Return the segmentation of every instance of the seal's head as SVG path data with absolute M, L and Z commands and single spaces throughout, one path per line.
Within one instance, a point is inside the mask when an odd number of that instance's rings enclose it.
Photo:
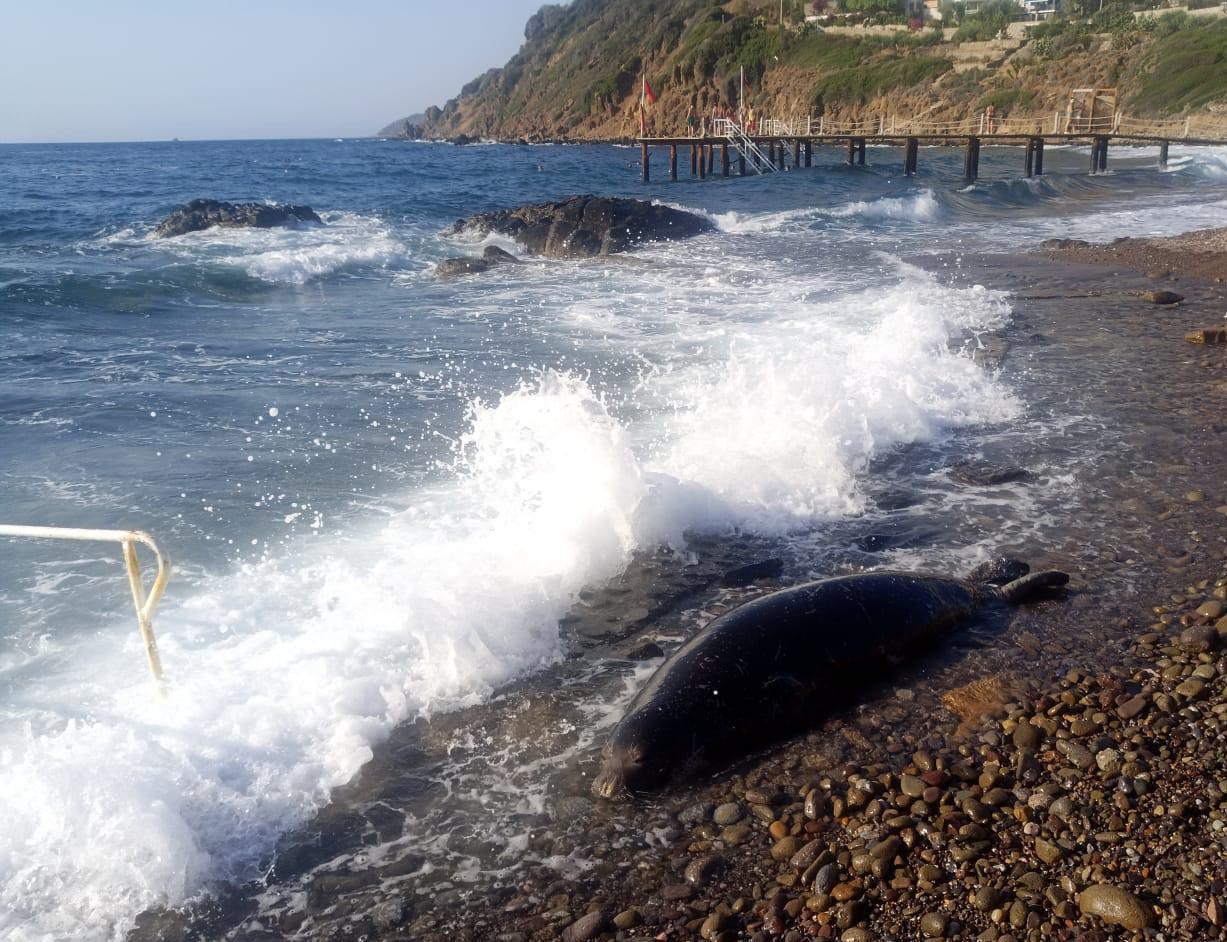
M 631 713 L 616 727 L 604 749 L 602 767 L 592 784 L 592 792 L 598 797 L 614 800 L 624 799 L 633 793 L 653 790 L 664 785 L 673 773 L 675 763 L 681 757 L 669 742 L 663 742 L 662 729 L 651 729 L 642 713 Z

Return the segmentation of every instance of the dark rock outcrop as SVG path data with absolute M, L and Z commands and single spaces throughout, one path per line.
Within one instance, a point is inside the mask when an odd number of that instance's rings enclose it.
M 323 224 L 322 220 L 310 207 L 257 203 L 236 203 L 207 199 L 194 199 L 170 214 L 158 226 L 155 233 L 156 237 L 172 237 L 217 226 L 256 228 L 293 227 L 305 223 Z
M 1184 298 L 1183 296 L 1174 292 L 1165 290 L 1148 290 L 1140 293 L 1140 297 L 1144 300 L 1157 305 L 1172 305 L 1180 303 Z
M 1029 472 L 1022 468 L 967 461 L 955 465 L 951 470 L 951 478 L 958 483 L 975 486 L 999 486 L 1004 484 L 1025 481 L 1030 478 Z
M 448 232 L 499 233 L 513 238 L 533 254 L 557 258 L 583 258 L 616 254 L 645 243 L 683 239 L 712 231 L 715 227 L 707 218 L 688 212 L 639 200 L 586 195 L 555 202 L 525 205 L 509 210 L 478 214 L 456 223 Z
M 520 264 L 521 260 L 515 256 L 496 246 L 487 246 L 480 257 L 460 257 L 445 259 L 436 266 L 435 277 L 448 278 L 468 274 L 479 273 L 501 264 Z

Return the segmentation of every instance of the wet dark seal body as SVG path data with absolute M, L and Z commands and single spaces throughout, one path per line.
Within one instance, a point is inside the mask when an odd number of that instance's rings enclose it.
M 764 743 L 808 725 L 840 693 L 840 680 L 859 677 L 969 620 L 984 603 L 1015 603 L 1068 581 L 1063 573 L 1042 573 L 1013 581 L 1003 587 L 928 576 L 883 572 L 835 578 L 782 590 L 750 602 L 712 621 L 662 665 L 635 697 L 607 744 L 603 768 L 592 786 L 596 795 L 613 798 L 630 791 L 648 790 L 743 755 Z M 1010 577 L 1026 573 L 1025 565 L 1002 560 L 998 565 Z

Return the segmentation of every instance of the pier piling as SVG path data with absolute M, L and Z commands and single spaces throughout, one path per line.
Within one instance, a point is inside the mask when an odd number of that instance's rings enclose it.
M 739 150 L 738 155 L 738 161 L 739 175 L 743 177 L 746 175 L 746 159 L 743 151 Z
M 913 176 L 917 173 L 918 157 L 918 138 L 910 137 L 906 139 L 905 158 L 905 176 Z
M 855 161 L 856 148 L 855 139 L 849 138 L 847 142 L 847 165 L 850 166 L 854 165 Z
M 698 167 L 699 179 L 702 180 L 706 179 L 707 173 L 707 150 L 704 144 L 699 145 Z
M 645 141 L 641 146 L 642 181 L 646 183 L 650 181 L 649 146 Z
M 1026 178 L 1031 178 L 1034 172 L 1035 138 L 1029 138 L 1026 144 L 1025 149 L 1024 169 Z
M 1044 171 L 1043 169 L 1044 159 L 1044 149 L 1045 141 L 1043 137 L 1037 137 L 1033 139 L 1034 149 L 1034 174 L 1037 176 L 1042 176 Z
M 697 177 L 698 167 L 697 145 L 692 143 L 690 146 L 690 173 L 692 178 Z
M 793 165 L 794 169 L 801 167 L 801 142 L 799 138 L 794 140 L 793 145 Z
M 1105 136 L 1100 137 L 1098 168 L 1099 172 L 1106 172 L 1108 156 L 1109 138 Z
M 724 179 L 730 177 L 730 157 L 729 146 L 727 142 L 722 142 L 721 147 L 721 174 Z
M 676 181 L 678 178 L 677 165 L 678 161 L 677 148 L 677 144 L 670 144 L 669 155 L 670 181 Z
M 863 166 L 866 164 L 866 138 L 857 138 L 857 164 Z
M 1168 166 L 1169 149 L 1169 141 L 1165 140 L 1161 140 L 1159 147 L 1158 167 L 1165 168 Z
M 812 140 L 807 139 L 804 143 L 804 166 L 809 169 L 812 165 Z
M 972 136 L 968 138 L 965 155 L 965 177 L 969 180 L 974 180 L 978 179 L 978 172 L 980 149 L 980 138 Z

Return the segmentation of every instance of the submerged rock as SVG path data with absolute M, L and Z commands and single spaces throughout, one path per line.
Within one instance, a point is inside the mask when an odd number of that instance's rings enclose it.
M 635 199 L 600 197 L 586 195 L 555 202 L 524 205 L 514 209 L 478 214 L 456 223 L 447 231 L 451 234 L 472 232 L 484 235 L 493 232 L 512 237 L 531 253 L 556 258 L 584 258 L 621 253 L 644 243 L 683 239 L 712 231 L 715 227 L 707 218 L 688 212 Z
M 466 274 L 479 273 L 501 264 L 520 264 L 521 260 L 510 253 L 495 246 L 487 246 L 480 257 L 459 257 L 446 259 L 438 264 L 435 271 L 436 277 L 443 278 L 448 278 Z
M 171 237 L 215 227 L 271 228 L 276 227 L 294 227 L 304 223 L 324 224 L 322 220 L 310 207 L 259 203 L 236 203 L 207 199 L 195 199 L 169 214 L 158 226 L 154 235 L 160 238 Z
M 951 477 L 958 483 L 976 486 L 994 486 L 1027 480 L 1029 476 L 1028 472 L 1022 468 L 970 462 L 962 462 L 951 468 Z
M 774 579 L 779 577 L 784 569 L 784 561 L 779 558 L 770 558 L 765 560 L 736 568 L 725 573 L 722 579 L 722 585 L 730 587 L 746 586 L 763 579 Z
M 1166 306 L 1176 304 L 1184 300 L 1183 296 L 1177 293 L 1166 290 L 1149 290 L 1141 292 L 1140 297 L 1144 300 L 1153 304 Z

